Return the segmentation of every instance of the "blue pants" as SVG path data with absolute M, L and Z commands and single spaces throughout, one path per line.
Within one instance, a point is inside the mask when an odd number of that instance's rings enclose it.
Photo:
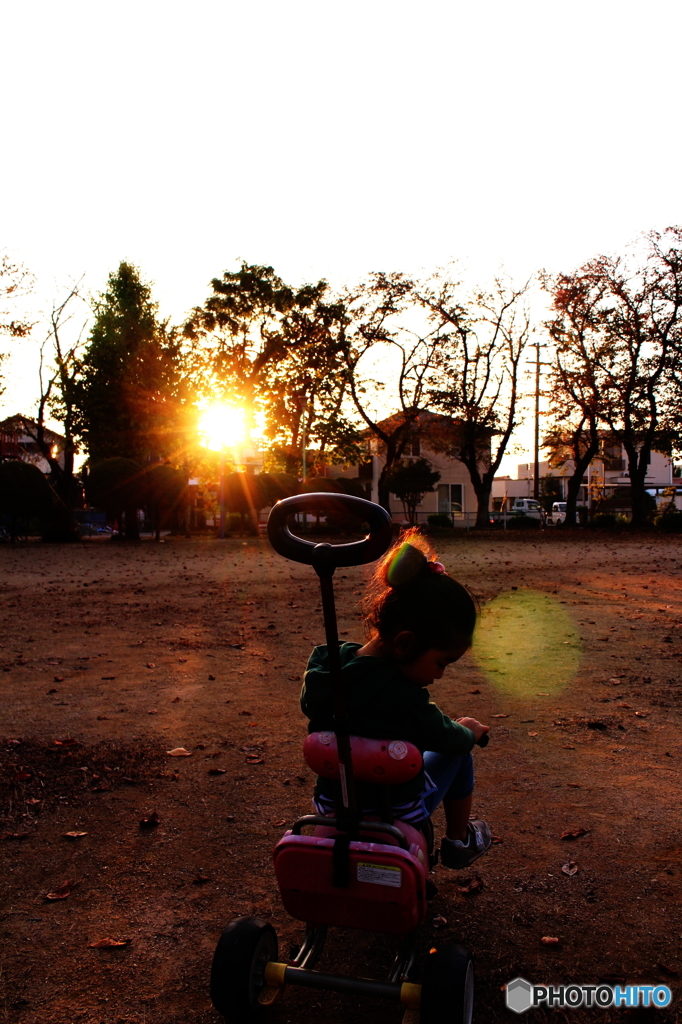
M 457 755 L 447 755 L 426 750 L 423 756 L 423 763 L 426 776 L 426 786 L 421 799 L 425 817 L 430 816 L 444 799 L 464 799 L 473 792 L 474 783 L 473 760 L 471 754 Z

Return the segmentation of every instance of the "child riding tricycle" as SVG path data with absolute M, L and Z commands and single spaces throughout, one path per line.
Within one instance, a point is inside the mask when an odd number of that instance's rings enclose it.
M 286 911 L 306 925 L 303 943 L 291 963 L 279 962 L 274 928 L 258 918 L 240 918 L 226 927 L 216 948 L 211 975 L 211 997 L 218 1012 L 236 1024 L 280 998 L 287 984 L 380 997 L 404 1005 L 406 1022 L 469 1024 L 473 1010 L 473 961 L 461 946 L 440 944 L 430 950 L 421 971 L 421 983 L 414 982 L 417 928 L 425 920 L 427 900 L 436 890 L 427 876 L 439 858 L 446 868 L 465 868 L 487 851 L 492 839 L 486 822 L 470 820 L 473 785 L 472 747 L 488 743 L 488 727 L 471 718 L 449 719 L 430 700 L 427 687 L 470 647 L 476 620 L 476 605 L 466 589 L 446 573 L 422 536 L 412 530 L 390 549 L 393 526 L 384 508 L 357 497 L 325 494 L 298 495 L 279 502 L 269 515 L 268 536 L 278 554 L 313 567 L 320 580 L 327 645 L 316 647 L 308 662 L 300 705 L 310 724 L 303 750 L 307 764 L 318 774 L 313 799 L 315 813 L 300 817 L 277 843 L 273 856 L 278 886 Z M 398 936 L 398 950 L 385 981 L 321 973 L 313 969 L 322 952 L 329 925 Z M 367 643 L 339 643 L 332 580 L 335 569 L 372 562 L 382 556 L 366 601 Z M 312 543 L 291 533 L 287 522 L 294 514 L 342 510 L 368 522 L 371 531 L 363 541 L 336 545 Z M 447 832 L 435 851 L 431 814 L 442 800 Z

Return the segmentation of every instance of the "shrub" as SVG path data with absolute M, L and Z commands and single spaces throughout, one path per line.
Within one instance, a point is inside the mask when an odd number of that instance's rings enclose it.
M 428 525 L 435 528 L 453 528 L 453 523 L 451 517 L 444 513 L 430 514 L 427 519 Z
M 612 530 L 616 528 L 618 524 L 616 516 L 611 513 L 598 513 L 593 516 L 590 525 L 595 528 Z
M 657 516 L 654 520 L 655 526 L 662 531 L 667 532 L 682 532 L 682 512 L 667 512 Z
M 538 519 L 527 516 L 514 516 L 507 521 L 507 529 L 523 530 L 536 529 L 540 528 L 540 520 Z

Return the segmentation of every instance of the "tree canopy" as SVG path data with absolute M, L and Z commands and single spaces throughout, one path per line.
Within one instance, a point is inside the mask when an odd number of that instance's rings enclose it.
M 157 305 L 152 299 L 150 287 L 142 281 L 137 267 L 123 261 L 115 273 L 110 274 L 107 289 L 95 303 L 95 319 L 80 367 L 79 378 L 72 383 L 73 404 L 79 431 L 93 463 L 106 458 L 158 459 L 182 448 L 185 439 L 185 406 L 189 397 L 183 366 L 183 354 L 179 335 L 159 318 Z

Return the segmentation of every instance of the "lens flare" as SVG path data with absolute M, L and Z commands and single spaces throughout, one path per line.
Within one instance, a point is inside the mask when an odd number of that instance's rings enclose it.
M 574 679 L 578 670 L 582 652 L 580 638 L 572 619 L 556 600 L 544 593 L 531 590 L 519 590 L 501 594 L 484 607 L 475 634 L 473 654 L 478 666 L 492 684 L 504 693 L 521 699 L 534 698 L 539 693 L 556 694 Z

